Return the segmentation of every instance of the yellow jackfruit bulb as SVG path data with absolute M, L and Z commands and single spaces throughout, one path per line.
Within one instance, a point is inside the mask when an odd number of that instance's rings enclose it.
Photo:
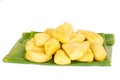
M 35 45 L 35 41 L 34 38 L 31 38 L 28 42 L 27 40 L 25 47 L 26 51 L 32 50 L 35 51 L 44 51 L 44 47 L 42 46 L 43 47 L 39 47 Z
M 61 25 L 56 28 L 52 33 L 52 37 L 56 39 L 62 43 L 68 43 L 68 41 L 70 38 L 73 32 L 73 28 L 71 24 L 67 23 L 65 23 Z
M 86 41 L 82 42 L 80 44 L 76 43 L 72 43 L 64 44 L 62 46 L 63 49 L 71 59 L 72 60 L 76 60 L 82 58 L 87 51 L 90 46 L 90 42 Z
M 53 39 L 49 40 L 49 41 L 45 43 L 44 48 L 45 46 L 45 51 L 48 56 L 52 56 L 59 48 L 60 50 L 60 45 L 59 41 L 55 39 Z
M 47 41 L 51 39 L 51 36 L 49 34 L 43 33 L 37 33 L 37 35 L 36 33 L 34 37 L 36 46 L 44 46 L 44 45 Z
M 95 44 L 91 44 L 91 48 L 94 54 L 95 60 L 98 61 L 104 61 L 106 57 L 107 54 L 104 48 L 101 44 L 97 43 L 93 43 Z
M 85 36 L 83 34 L 79 33 L 73 33 L 71 36 L 71 37 L 69 41 L 69 43 L 75 42 L 79 43 L 85 40 Z
M 76 61 L 85 62 L 93 62 L 94 58 L 94 54 L 92 53 L 91 49 L 88 49 L 84 56 Z
M 30 61 L 40 63 L 49 61 L 52 57 L 53 56 L 48 56 L 44 53 L 46 52 L 37 52 L 30 50 L 26 52 L 25 55 L 25 59 L 29 60 Z
M 55 30 L 52 28 L 47 28 L 45 31 L 45 33 L 49 34 L 52 38 L 52 32 Z
M 82 30 L 79 30 L 76 32 L 81 33 L 86 37 L 86 40 L 87 38 L 89 42 L 90 41 L 92 43 L 97 43 L 95 42 L 102 44 L 103 44 L 104 40 L 103 37 L 98 34 L 94 32 Z
M 30 50 L 28 51 L 26 51 L 24 56 L 26 60 L 27 60 L 31 61 L 31 57 L 29 55 Z
M 64 51 L 60 49 L 60 50 L 57 51 L 54 56 L 54 61 L 56 64 L 63 65 L 70 64 L 71 63 L 71 59 L 68 57 Z

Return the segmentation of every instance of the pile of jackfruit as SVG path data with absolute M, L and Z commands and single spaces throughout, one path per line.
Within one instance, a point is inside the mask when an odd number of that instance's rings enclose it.
M 103 61 L 107 58 L 106 57 L 107 54 L 103 46 L 104 39 L 98 34 L 94 32 L 83 30 L 79 30 L 75 32 L 74 33 L 73 28 L 71 24 L 67 23 L 64 23 L 60 25 L 55 29 L 51 28 L 46 29 L 44 32 L 40 33 L 36 33 L 33 38 L 32 38 L 26 42 L 25 48 L 26 52 L 25 55 L 25 59 L 30 61 L 33 62 L 41 63 L 46 62 L 52 59 L 52 58 L 54 59 L 54 63 L 61 65 L 64 65 L 71 64 L 72 61 L 87 62 L 99 61 Z

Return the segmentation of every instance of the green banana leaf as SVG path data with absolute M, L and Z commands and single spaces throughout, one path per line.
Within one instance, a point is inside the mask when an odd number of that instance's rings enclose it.
M 16 63 L 27 64 L 31 64 L 46 65 L 58 65 L 54 63 L 53 59 L 47 62 L 43 63 L 39 63 L 31 62 L 27 60 L 26 61 L 24 57 L 25 51 L 25 47 L 26 41 L 35 36 L 34 35 L 35 33 L 39 33 L 37 32 L 31 31 L 33 32 L 27 32 L 23 33 L 21 38 L 17 41 L 11 50 L 8 55 L 7 55 L 3 58 L 3 62 Z M 103 45 L 105 48 L 107 52 L 107 57 L 105 61 L 99 62 L 96 61 L 89 63 L 74 61 L 72 63 L 68 65 L 65 66 L 111 66 L 112 49 L 112 47 L 115 41 L 114 39 L 114 35 L 113 34 L 109 34 L 99 33 L 99 35 L 101 35 L 105 40 Z

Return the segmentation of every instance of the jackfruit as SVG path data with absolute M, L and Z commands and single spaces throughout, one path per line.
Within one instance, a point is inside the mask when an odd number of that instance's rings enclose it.
M 84 35 L 88 40 L 89 41 L 92 43 L 97 43 L 95 42 L 102 44 L 103 44 L 104 40 L 103 37 L 102 37 L 98 34 L 94 32 L 82 30 L 78 30 L 77 32 L 80 33 L 84 34 Z
M 83 57 L 77 60 L 77 61 L 84 62 L 92 62 L 94 60 L 94 56 L 90 48 L 89 48 Z
M 62 46 L 63 49 L 71 59 L 72 60 L 76 60 L 82 58 L 87 51 L 90 46 L 90 42 L 86 41 L 82 42 L 80 44 L 76 43 L 72 43 L 64 44 Z
M 39 47 L 35 45 L 35 41 L 34 38 L 31 38 L 28 42 L 27 40 L 25 47 L 26 51 L 32 50 L 35 51 L 44 51 L 44 47 L 43 46 L 41 47 L 42 46 Z
M 97 43 L 93 43 L 95 44 L 91 44 L 91 48 L 94 54 L 95 60 L 98 61 L 104 61 L 106 57 L 107 54 L 104 48 L 101 44 Z
M 70 38 L 69 43 L 75 42 L 79 43 L 85 40 L 85 36 L 83 34 L 79 33 L 73 33 Z
M 49 40 L 49 41 L 45 43 L 44 48 L 45 46 L 45 51 L 48 56 L 52 56 L 59 48 L 60 50 L 60 45 L 59 41 L 55 39 L 53 39 Z
M 25 55 L 25 59 L 29 60 L 30 61 L 40 63 L 49 61 L 52 57 L 53 56 L 48 56 L 44 53 L 46 52 L 37 52 L 30 50 L 26 52 Z
M 71 62 L 70 58 L 68 57 L 64 51 L 60 49 L 60 50 L 57 51 L 54 56 L 54 61 L 56 64 L 63 65 L 70 64 Z
M 43 33 L 37 33 L 37 35 L 36 33 L 34 37 L 36 46 L 44 46 L 44 45 L 47 41 L 51 39 L 51 36 L 49 34 Z
M 49 34 L 52 38 L 52 32 L 56 29 L 51 28 L 47 28 L 45 31 L 45 33 Z
M 65 23 L 61 25 L 56 28 L 52 33 L 53 38 L 54 38 L 61 42 L 62 43 L 68 43 L 68 41 L 70 38 L 73 32 L 72 24 L 71 26 L 69 23 Z

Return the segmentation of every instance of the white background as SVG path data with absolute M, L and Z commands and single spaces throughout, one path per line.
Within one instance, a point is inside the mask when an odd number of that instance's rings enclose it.
M 119 77 L 120 71 L 120 38 L 120 33 L 119 35 L 120 29 L 119 30 L 120 24 L 120 4 L 119 0 L 0 0 L 0 80 L 52 80 L 72 80 L 70 79 L 77 80 L 107 80 L 113 80 L 115 79 L 120 80 L 120 75 Z M 14 44 L 21 36 L 23 32 L 30 31 L 43 31 L 46 29 L 44 28 L 53 27 L 57 27 L 58 25 L 64 23 L 62 22 L 67 22 L 71 23 L 74 27 L 74 30 L 81 29 L 89 30 L 97 32 L 114 33 L 115 35 L 116 43 L 113 48 L 112 62 L 112 66 L 110 67 L 99 67 L 95 66 L 93 67 L 75 66 L 64 67 L 62 66 L 53 66 L 33 65 L 20 64 L 6 63 L 2 62 L 3 57 L 8 54 L 8 53 Z

